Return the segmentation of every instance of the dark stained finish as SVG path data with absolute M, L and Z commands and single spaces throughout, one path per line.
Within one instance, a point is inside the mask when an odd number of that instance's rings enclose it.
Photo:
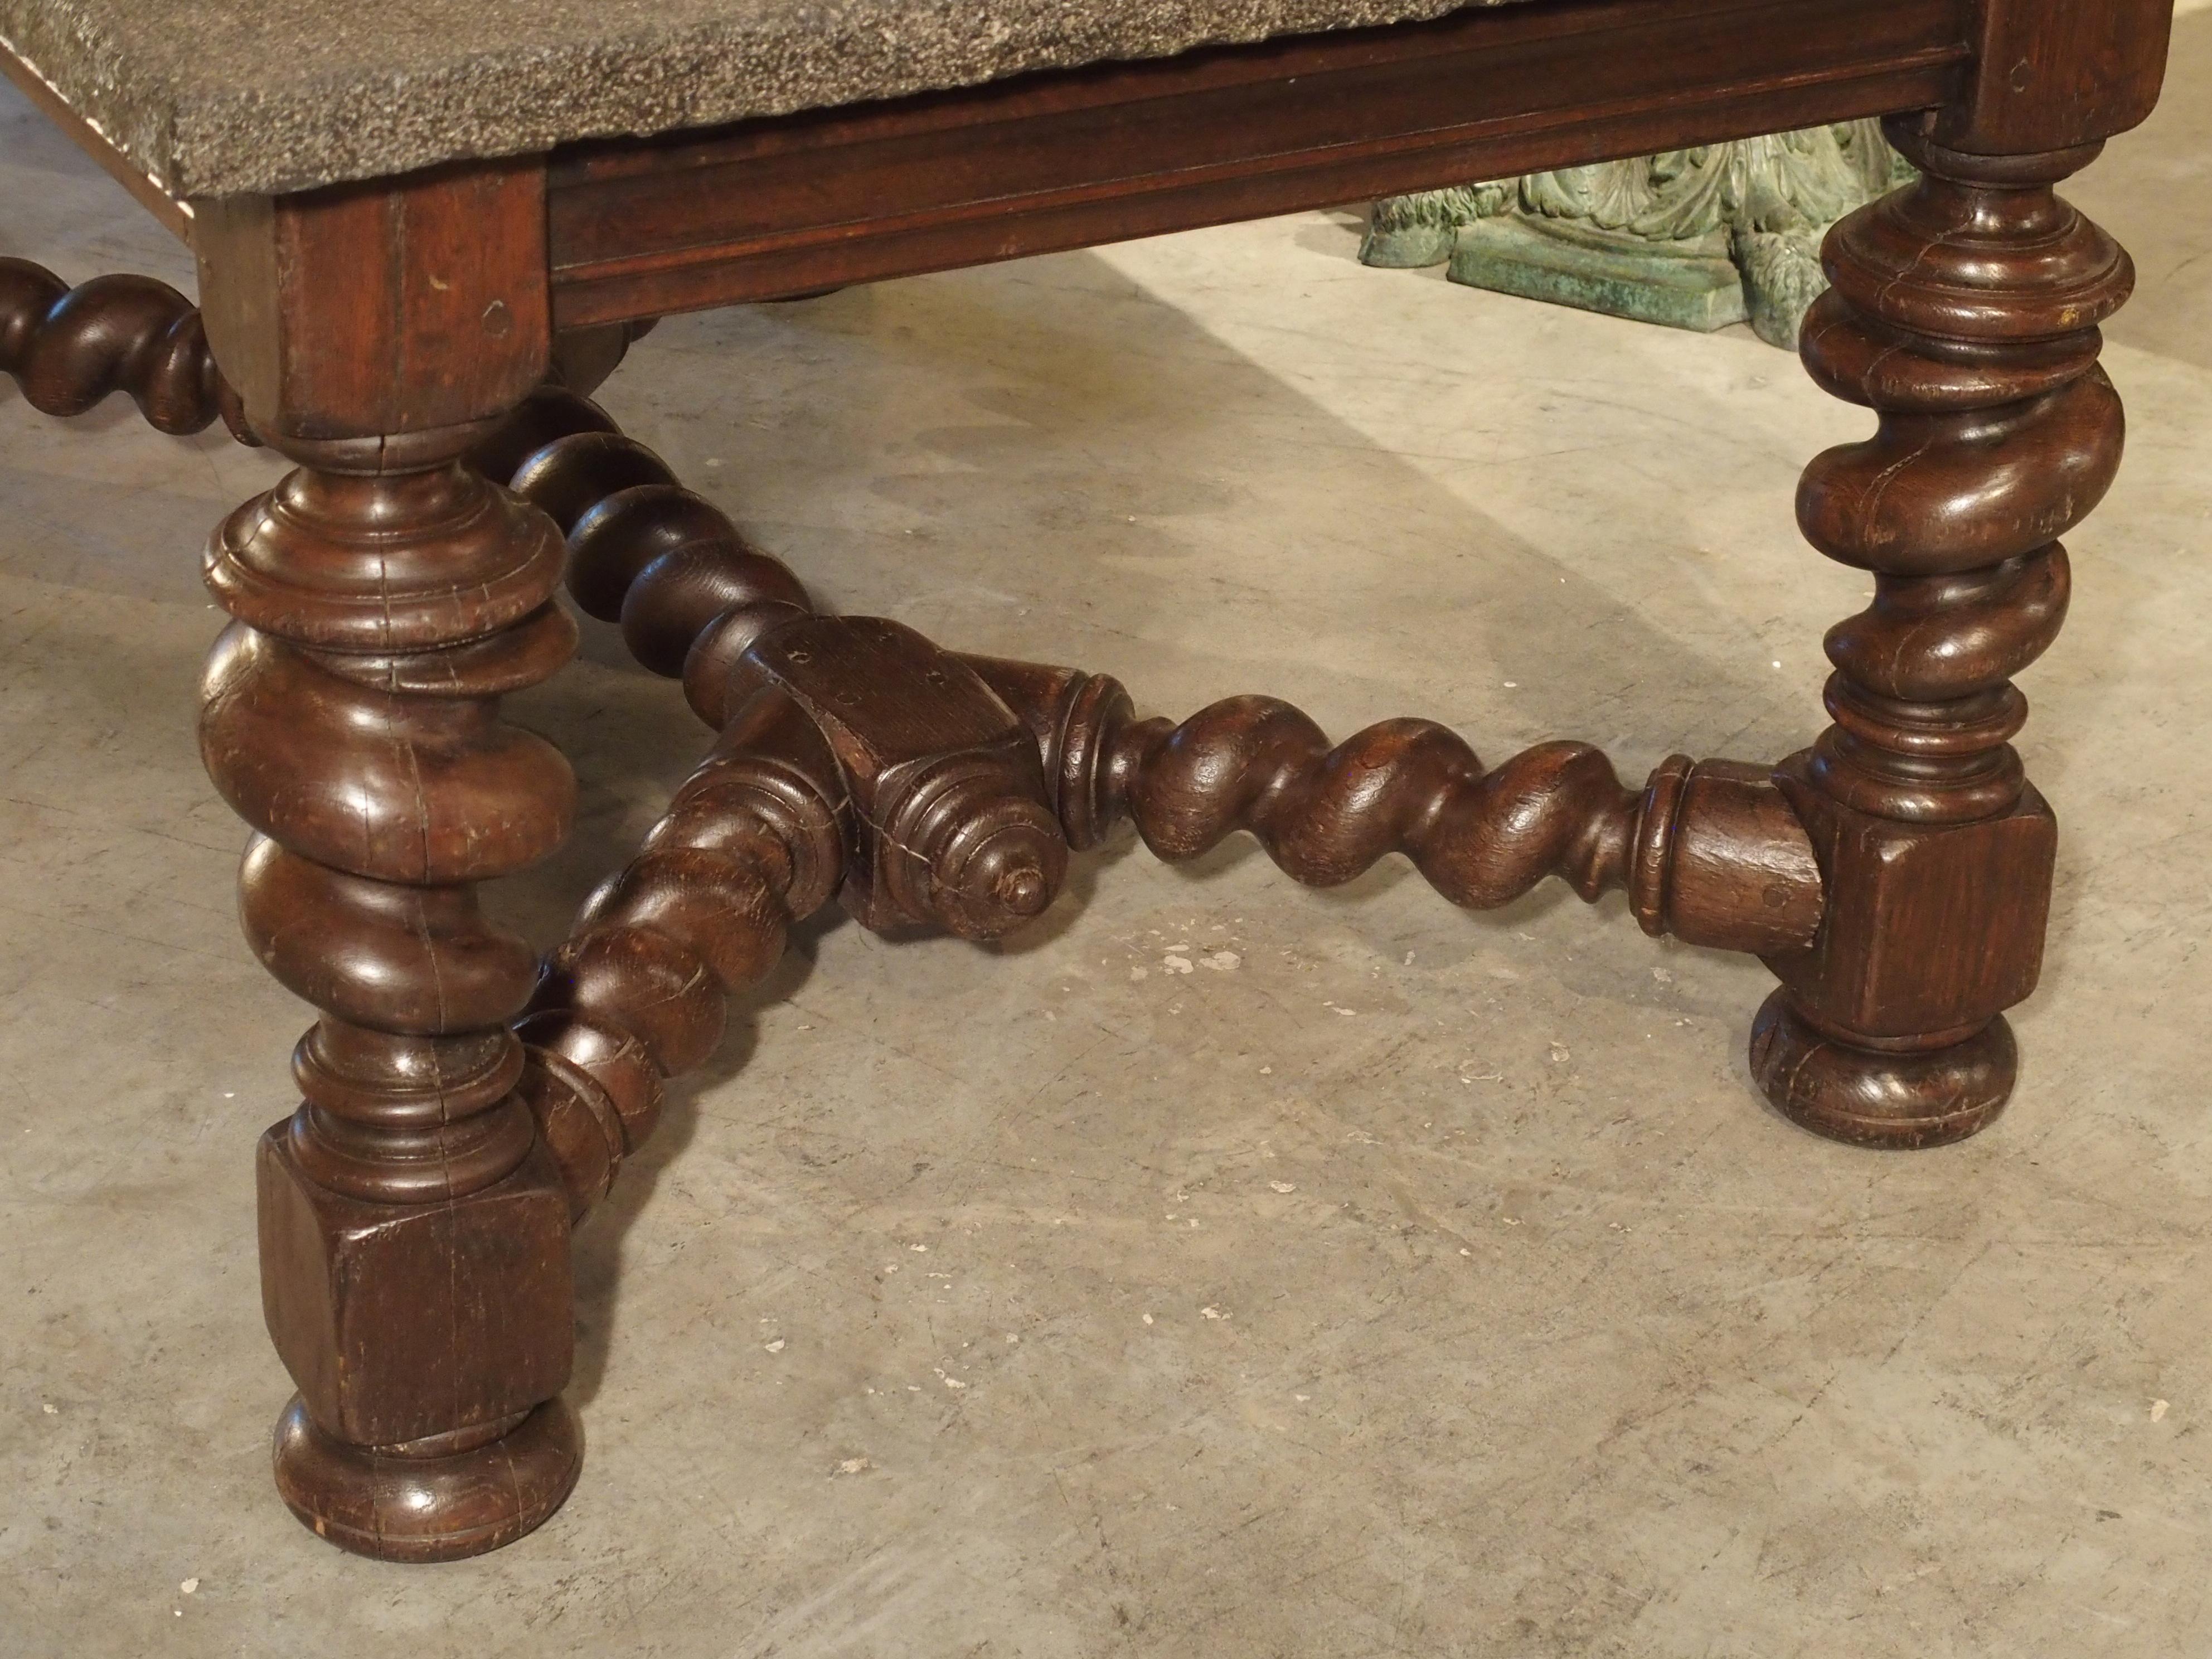
M 208 663 L 200 737 L 210 777 L 255 832 L 240 878 L 240 911 L 249 941 L 272 974 L 321 1012 L 294 1057 L 303 1104 L 264 1138 L 258 1161 L 264 1303 L 271 1337 L 301 1392 L 277 1442 L 278 1486 L 300 1516 L 336 1543 L 393 1559 L 434 1560 L 498 1547 L 543 1521 L 574 1484 L 580 1443 L 556 1397 L 568 1376 L 572 1345 L 568 1196 L 517 1089 L 524 1053 L 507 1027 L 532 993 L 535 951 L 483 915 L 474 887 L 549 854 L 567 835 L 575 787 L 566 762 L 547 742 L 500 722 L 500 696 L 545 678 L 571 654 L 575 625 L 552 602 L 564 555 L 552 523 L 462 463 L 496 386 L 544 370 L 544 335 L 514 325 L 461 343 L 450 320 L 486 292 L 481 284 L 457 304 L 430 279 L 482 269 L 472 211 L 509 186 L 500 175 L 410 185 L 388 203 L 356 197 L 258 217 L 289 252 L 276 264 L 219 258 L 245 238 L 238 221 L 202 243 L 208 312 L 240 330 L 269 315 L 238 376 L 256 422 L 299 468 L 221 526 L 206 556 L 207 583 L 233 618 Z
M 556 1396 L 526 1413 L 407 1445 L 362 1449 L 336 1440 L 319 1427 L 298 1397 L 284 1410 L 276 1430 L 274 1462 L 279 1493 L 290 1508 L 320 1535 L 358 1553 L 405 1562 L 451 1559 L 495 1549 L 522 1534 L 557 1508 L 574 1486 L 582 1450 L 580 1425 L 572 1408 Z M 427 1546 L 409 1524 L 435 1526 Z
M 1963 96 L 1944 106 L 1933 136 L 1946 144 L 1982 154 L 2010 155 L 2068 149 L 2101 141 L 2141 124 L 2157 102 L 2166 69 L 2175 0 L 1980 0 L 1973 73 Z
M 371 439 L 503 416 L 545 376 L 550 351 L 543 166 L 526 160 L 434 170 L 388 183 L 337 186 L 295 197 L 228 198 L 198 204 L 195 240 L 209 338 L 257 428 L 309 439 Z
M 727 998 L 758 982 L 782 955 L 788 926 L 837 896 L 866 924 L 885 931 L 935 925 L 976 939 L 1001 936 L 1043 911 L 1059 891 L 1067 854 L 1028 729 L 967 665 L 892 622 L 820 617 L 786 567 L 750 547 L 719 509 L 678 485 L 657 455 L 617 432 L 605 413 L 571 390 L 545 388 L 473 457 L 568 532 L 570 593 L 588 614 L 617 621 L 646 665 L 684 678 L 695 706 L 721 735 L 632 863 L 592 895 L 570 939 L 550 956 L 520 1032 L 530 1047 L 524 1091 L 580 1218 L 657 1123 L 665 1082 L 700 1065 L 721 1041 Z
M 1472 9 L 1427 24 L 1309 36 L 1158 61 L 1036 75 L 970 90 L 742 125 L 712 137 L 586 146 L 556 159 L 550 182 L 556 316 L 567 325 L 767 298 L 1382 196 L 1409 190 L 1934 105 L 1955 92 L 1970 56 L 1973 8 L 1966 0 L 1553 0 L 1555 3 Z
M 519 1032 L 529 1046 L 523 1093 L 562 1171 L 572 1213 L 579 1218 L 609 1190 L 620 1167 L 659 1122 L 665 1080 L 702 1064 L 722 1040 L 726 998 L 756 985 L 781 958 L 790 923 L 819 909 L 844 881 L 848 829 L 836 764 L 816 728 L 790 698 L 768 688 L 749 702 L 675 799 L 635 859 L 592 896 L 571 938 L 550 955 Z
M 2069 592 L 2064 536 L 2112 482 L 2124 428 L 2097 333 L 2132 284 L 2127 257 L 2052 189 L 2150 108 L 2162 76 L 2167 0 L 1540 0 L 1421 24 L 1027 77 L 970 91 L 266 198 L 194 204 L 205 318 L 161 283 L 106 277 L 72 289 L 37 265 L 0 260 L 0 364 L 37 409 L 66 415 L 122 391 L 165 431 L 252 424 L 298 468 L 216 532 L 206 576 L 232 619 L 208 665 L 201 737 L 211 777 L 253 830 L 241 878 L 241 918 L 259 959 L 319 1012 L 294 1059 L 302 1103 L 260 1144 L 264 1310 L 298 1391 L 275 1443 L 279 1492 L 333 1542 L 391 1560 L 444 1560 L 512 1542 L 554 1512 L 578 1475 L 581 1433 L 560 1395 L 571 1366 L 569 1233 L 657 1121 L 665 1085 L 714 1049 L 730 998 L 769 973 L 793 922 L 838 896 L 869 926 L 999 937 L 1050 903 L 1069 859 L 1128 821 L 1161 856 L 1183 859 L 1248 830 L 1298 880 L 1330 885 L 1401 852 L 1455 902 L 1496 905 L 1557 874 L 1589 898 L 1620 888 L 1645 931 L 1761 955 L 1782 982 L 1753 1027 L 1753 1071 L 1776 1107 L 1819 1133 L 1873 1146 L 1927 1146 L 1974 1133 L 2004 1106 L 2018 1063 L 2004 1012 L 2035 987 L 2056 859 L 2056 821 L 2010 746 L 2027 708 L 2011 681 L 2055 641 Z M 1180 723 L 1139 718 L 1115 681 L 1063 668 L 951 655 L 896 623 L 817 613 L 799 581 L 586 398 L 654 314 L 1879 112 L 1923 178 L 1836 228 L 1803 357 L 1824 387 L 1876 413 L 1875 434 L 1816 459 L 1798 501 L 1813 545 L 1875 578 L 1874 602 L 1829 634 L 1828 730 L 1777 766 L 1670 757 L 1637 790 L 1585 744 L 1546 743 L 1490 769 L 1443 726 L 1392 720 L 1335 745 L 1287 702 L 1233 697 Z M 557 671 L 575 635 L 553 596 L 564 570 L 575 604 L 611 622 L 719 735 L 659 826 L 544 963 L 479 908 L 476 886 L 543 857 L 567 832 L 574 783 L 552 747 L 501 720 L 500 699 Z
M 1008 933 L 1047 908 L 1060 889 L 1069 851 L 1096 848 L 1127 817 L 1162 857 L 1194 857 L 1237 830 L 1249 830 L 1297 879 L 1330 886 L 1402 851 L 1455 902 L 1496 907 L 1557 873 L 1588 898 L 1625 887 L 1646 931 L 1752 952 L 1803 950 L 1818 937 L 1822 878 L 1806 832 L 1766 768 L 1670 758 L 1639 793 L 1623 787 L 1602 754 L 1583 744 L 1547 744 L 1487 773 L 1459 737 L 1427 721 L 1389 721 L 1333 750 L 1303 714 L 1271 698 L 1232 698 L 1182 724 L 1137 720 L 1115 680 L 1038 665 L 949 655 L 895 622 L 817 614 L 799 582 L 586 399 L 563 388 L 544 388 L 472 458 L 568 530 L 570 593 L 591 615 L 619 621 L 644 665 L 684 680 L 690 701 L 721 737 L 635 860 L 589 900 L 573 938 L 551 955 L 520 1032 L 530 1046 L 527 1098 L 580 1218 L 657 1122 L 665 1082 L 702 1064 L 721 1040 L 727 999 L 762 980 L 782 954 L 788 927 L 836 895 L 865 926 L 889 933 L 928 925 L 981 940 Z
M 1303 712 L 1271 697 L 1226 698 L 1178 725 L 1159 718 L 1139 721 L 1118 682 L 1071 671 L 977 659 L 978 671 L 1029 723 L 1044 757 L 1055 811 L 1075 848 L 1096 847 L 1127 818 L 1152 852 L 1170 862 L 1197 858 L 1236 831 L 1251 832 L 1280 868 L 1307 886 L 1340 886 L 1390 854 L 1404 854 L 1444 897 L 1468 908 L 1498 908 L 1556 875 L 1587 901 L 1623 889 L 1645 931 L 1716 948 L 1759 952 L 1802 947 L 1816 935 L 1823 908 L 1821 876 L 1806 834 L 1765 769 L 1671 757 L 1638 792 L 1626 788 L 1600 750 L 1570 741 L 1543 744 L 1487 769 L 1458 734 L 1425 720 L 1386 720 L 1334 746 Z
M 29 404 L 44 413 L 62 417 L 83 413 L 115 392 L 128 393 L 151 425 L 175 436 L 198 433 L 220 417 L 236 438 L 252 443 L 240 402 L 216 370 L 198 309 L 176 290 L 152 278 L 126 275 L 100 276 L 72 289 L 53 273 L 29 261 L 0 257 L 0 372 L 14 376 Z
M 1754 1034 L 1753 1072 L 1777 1107 L 1821 1133 L 1874 1145 L 1923 1146 L 1972 1134 L 2002 1110 L 2014 1083 L 2014 1050 L 2001 1012 L 2033 992 L 2039 971 L 2057 847 L 2056 823 L 2009 744 L 2027 709 L 2011 678 L 2043 654 L 2063 623 L 2071 579 L 2060 536 L 2092 512 L 2115 477 L 2124 440 L 2120 400 L 2098 365 L 2099 325 L 2128 298 L 2134 270 L 2113 241 L 2053 194 L 2052 185 L 2093 157 L 2096 147 L 2029 155 L 1978 157 L 1937 145 L 1917 119 L 1896 119 L 1891 135 L 1924 177 L 1837 226 L 1825 254 L 1835 286 L 1808 316 L 1802 347 L 1810 373 L 1828 391 L 1879 412 L 1877 435 L 1816 459 L 1800 489 L 1799 520 L 1816 549 L 1876 576 L 1874 604 L 1829 633 L 1831 727 L 1780 773 L 1828 872 L 1832 902 L 1811 950 L 1769 960 L 1783 983 Z
M 927 922 L 971 937 L 997 937 L 1043 908 L 1059 882 L 1057 841 L 1081 850 L 1097 845 L 1127 817 L 1160 857 L 1187 860 L 1246 830 L 1297 880 L 1316 886 L 1342 884 L 1389 853 L 1406 853 L 1447 898 L 1473 908 L 1504 905 L 1556 873 L 1588 899 L 1625 888 L 1644 927 L 1717 948 L 1771 952 L 1809 945 L 1822 920 L 1821 878 L 1810 842 L 1766 768 L 1674 757 L 1638 793 L 1625 788 L 1601 753 L 1582 744 L 1547 743 L 1489 771 L 1455 733 L 1425 720 L 1387 721 L 1334 748 L 1303 714 L 1272 698 L 1233 697 L 1181 724 L 1134 720 L 1127 695 L 1111 679 L 1030 664 L 950 657 L 895 623 L 812 615 L 802 586 L 585 398 L 545 389 L 476 459 L 568 530 L 570 592 L 589 614 L 619 622 L 641 664 L 684 682 L 695 710 L 719 726 L 770 686 L 807 715 L 836 768 L 836 795 L 850 817 L 845 901 L 862 921 L 881 929 Z
M 842 902 L 860 922 L 880 933 L 927 926 L 981 942 L 1001 937 L 1042 914 L 1057 896 L 1066 870 L 1068 846 L 1047 802 L 1036 747 L 1028 729 L 969 668 L 908 628 L 878 618 L 793 617 L 769 630 L 747 652 L 742 677 L 790 698 L 817 729 L 838 765 L 853 830 Z
M 101 276 L 72 289 L 55 274 L 28 260 L 0 257 L 0 371 L 15 379 L 27 401 L 42 413 L 65 417 L 86 412 L 113 392 L 130 395 L 150 425 L 173 436 L 196 434 L 221 418 L 234 438 L 252 447 L 261 443 L 246 423 L 242 398 L 217 368 L 200 309 L 165 283 L 133 275 Z M 649 322 L 589 327 L 564 332 L 552 341 L 550 377 L 556 385 L 587 393 L 607 377 Z

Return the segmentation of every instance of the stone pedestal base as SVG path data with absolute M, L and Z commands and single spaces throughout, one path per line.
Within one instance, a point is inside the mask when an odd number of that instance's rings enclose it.
M 1455 283 L 1646 322 L 1706 331 L 1747 320 L 1744 282 L 1729 256 L 1728 238 L 1722 232 L 1674 243 L 1644 243 L 1568 221 L 1514 218 L 1480 220 L 1460 231 L 1449 256 L 1448 276 Z

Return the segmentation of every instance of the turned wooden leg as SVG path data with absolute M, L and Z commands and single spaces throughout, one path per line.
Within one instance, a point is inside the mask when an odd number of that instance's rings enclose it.
M 234 618 L 205 672 L 202 744 L 211 776 L 254 830 L 240 887 L 244 928 L 264 966 L 322 1012 L 294 1056 L 303 1103 L 263 1138 L 258 1175 L 264 1311 L 279 1352 L 301 1389 L 278 1432 L 278 1485 L 296 1514 L 337 1543 L 392 1559 L 441 1559 L 496 1547 L 543 1521 L 573 1485 L 581 1453 L 575 1425 L 556 1397 L 570 1370 L 571 1327 L 567 1195 L 516 1093 L 524 1056 L 507 1023 L 527 1001 L 536 973 L 532 950 L 484 918 L 471 884 L 526 866 L 559 844 L 573 812 L 574 780 L 556 750 L 498 720 L 498 696 L 544 678 L 570 654 L 574 626 L 550 601 L 563 551 L 551 523 L 459 465 L 470 430 L 398 447 L 279 440 L 301 468 L 222 526 L 208 556 L 208 581 Z
M 1924 172 L 1921 181 L 1838 225 L 1825 253 L 1835 287 L 1808 318 L 1802 351 L 1812 374 L 1829 392 L 1879 412 L 1877 436 L 1818 458 L 1802 484 L 1799 520 L 1820 552 L 1874 574 L 1873 604 L 1828 635 L 1830 728 L 1778 775 L 1813 839 L 1826 878 L 1827 914 L 1810 950 L 1767 958 L 1783 983 L 1759 1015 L 1752 1042 L 1753 1068 L 1769 1100 L 1796 1121 L 1834 1139 L 1881 1146 L 1927 1146 L 1969 1136 L 1998 1115 L 2014 1086 L 2017 1055 L 2003 1012 L 2035 988 L 2051 890 L 2057 824 L 2011 744 L 2027 708 L 2011 679 L 2051 646 L 2064 618 L 2070 577 L 2060 537 L 2094 509 L 2112 480 L 2123 447 L 2122 406 L 2098 364 L 2100 324 L 2130 292 L 2130 262 L 2111 239 L 2057 197 L 2052 185 L 2094 157 L 2096 145 L 2029 155 L 1972 155 L 1937 143 L 1917 119 L 1892 123 L 1893 139 Z
M 203 204 L 198 234 L 209 335 L 257 430 L 298 469 L 221 526 L 207 555 L 206 580 L 234 621 L 216 644 L 204 679 L 203 752 L 216 786 L 253 830 L 240 884 L 245 933 L 264 964 L 320 1014 L 293 1057 L 302 1103 L 260 1142 L 258 1182 L 264 1316 L 298 1391 L 276 1436 L 276 1479 L 285 1502 L 323 1537 L 362 1553 L 414 1562 L 496 1548 L 544 1521 L 574 1484 L 582 1450 L 576 1421 L 561 1399 L 573 1352 L 568 1194 L 519 1093 L 526 1057 L 510 1027 L 535 983 L 535 952 L 481 912 L 475 884 L 522 868 L 558 846 L 574 815 L 574 777 L 552 745 L 501 721 L 500 698 L 551 675 L 574 650 L 574 626 L 553 602 L 565 550 L 550 520 L 464 463 L 548 368 L 539 180 L 522 168 L 263 202 Z

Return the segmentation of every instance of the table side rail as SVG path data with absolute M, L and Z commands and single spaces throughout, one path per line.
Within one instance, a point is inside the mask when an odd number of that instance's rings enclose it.
M 740 125 L 708 137 L 586 144 L 556 155 L 548 178 L 556 322 L 575 327 L 1010 258 L 1425 188 L 1930 106 L 1955 94 L 1971 65 L 1971 0 L 1539 0 L 1538 3 L 1462 12 L 1432 24 L 1307 37 L 1144 64 L 1030 76 L 965 91 Z

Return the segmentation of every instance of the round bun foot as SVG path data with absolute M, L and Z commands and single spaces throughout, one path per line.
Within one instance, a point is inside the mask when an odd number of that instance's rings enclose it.
M 325 1540 L 359 1554 L 391 1561 L 420 1563 L 458 1559 L 501 1547 L 532 1531 L 556 1511 L 576 1482 L 582 1458 L 581 1434 L 574 1413 L 558 1397 L 538 1407 L 501 1435 L 475 1429 L 396 1448 L 366 1448 L 337 1441 L 315 1425 L 296 1395 L 280 1419 L 275 1436 L 274 1462 L 278 1492 L 298 1518 Z
M 1948 1047 L 1918 1051 L 1887 1051 L 1849 1045 L 1827 1036 L 1804 1021 L 1778 989 L 1762 1006 L 1753 1029 L 1750 1045 L 1751 1071 L 1766 1098 L 1791 1121 L 1826 1138 L 1857 1146 L 1910 1151 L 1963 1140 L 1984 1127 L 2001 1113 L 2013 1091 L 2018 1057 L 2010 1027 L 2001 1016 L 1972 1037 Z

